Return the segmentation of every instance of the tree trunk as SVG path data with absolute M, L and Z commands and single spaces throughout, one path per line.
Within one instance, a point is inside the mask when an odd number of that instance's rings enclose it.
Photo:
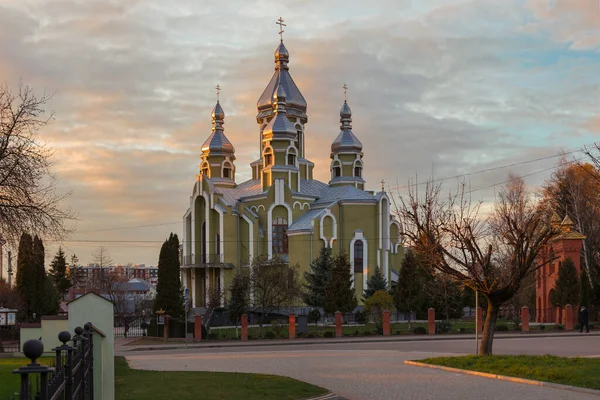
M 409 310 L 407 319 L 408 323 L 408 329 L 409 335 L 412 331 L 411 326 L 411 310 L 410 312 Z
M 496 327 L 496 323 L 500 307 L 500 303 L 494 300 L 488 298 L 488 303 L 486 319 L 485 319 L 481 341 L 479 352 L 479 355 L 492 355 L 492 349 L 495 329 Z
M 261 312 L 261 315 L 259 319 L 259 336 L 262 340 L 263 334 L 262 335 L 263 327 L 264 312 Z

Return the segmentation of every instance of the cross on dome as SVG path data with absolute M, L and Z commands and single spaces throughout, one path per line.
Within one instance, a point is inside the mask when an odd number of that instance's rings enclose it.
M 347 91 L 348 87 L 346 83 L 343 84 L 344 94 L 344 99 L 346 102 L 347 98 Z
M 217 84 L 215 88 L 216 89 L 217 97 L 217 101 L 219 101 L 219 97 L 221 89 L 219 84 Z
M 283 41 L 282 37 L 283 31 L 284 33 L 283 27 L 288 25 L 283 23 L 284 21 L 282 17 L 279 17 L 279 18 L 275 23 L 279 25 L 279 31 L 280 39 L 281 43 Z

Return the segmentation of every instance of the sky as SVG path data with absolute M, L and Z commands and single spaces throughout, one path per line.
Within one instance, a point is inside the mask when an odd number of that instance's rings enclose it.
M 523 177 L 533 191 L 550 176 L 562 150 L 569 160 L 584 159 L 580 149 L 600 139 L 600 0 L 370 0 L 207 1 L 189 0 L 0 0 L 0 78 L 13 88 L 21 81 L 39 93 L 55 93 L 46 110 L 55 112 L 53 121 L 38 134 L 55 150 L 54 172 L 60 192 L 73 191 L 64 204 L 76 214 L 75 231 L 61 244 L 69 256 L 75 253 L 83 264 L 93 261 L 91 253 L 103 244 L 117 263 L 156 265 L 161 244 L 171 232 L 181 233 L 183 216 L 199 166 L 200 147 L 211 131 L 211 110 L 216 100 L 215 85 L 222 87 L 220 98 L 225 112 L 225 133 L 236 148 L 237 183 L 250 178 L 249 163 L 258 158 L 259 127 L 256 122 L 256 102 L 274 71 L 273 53 L 279 42 L 277 18 L 285 19 L 284 42 L 290 53 L 290 72 L 308 103 L 306 134 L 307 157 L 315 163 L 315 179 L 329 181 L 330 145 L 339 132 L 339 111 L 344 99 L 342 84 L 348 84 L 348 102 L 353 111 L 353 131 L 363 144 L 365 177 L 368 190 L 380 190 L 382 178 L 389 193 L 403 195 L 409 182 L 466 174 L 476 199 L 490 202 L 510 172 Z M 47 239 L 46 248 L 48 261 L 60 244 Z M 445 181 L 449 188 L 456 186 L 456 178 Z

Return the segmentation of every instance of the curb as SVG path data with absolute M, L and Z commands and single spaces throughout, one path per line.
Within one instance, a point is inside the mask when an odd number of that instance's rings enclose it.
M 455 368 L 423 363 L 409 360 L 405 360 L 403 364 L 418 367 L 427 368 L 440 370 L 468 375 L 476 376 L 489 379 L 493 379 L 536 386 L 540 386 L 563 390 L 600 396 L 600 390 L 590 389 L 573 386 L 554 383 L 507 376 L 483 372 Z
M 120 347 L 119 352 L 151 351 L 164 350 L 171 350 L 213 348 L 237 347 L 244 348 L 253 347 L 276 346 L 307 345 L 330 344 L 367 343 L 376 343 L 426 341 L 433 341 L 469 340 L 472 336 L 436 335 L 421 335 L 423 336 L 403 337 L 395 337 L 364 339 L 357 339 L 350 337 L 332 340 L 308 339 L 299 339 L 280 341 L 269 340 L 241 341 L 219 341 L 208 344 L 199 343 L 184 345 L 184 343 L 157 345 L 140 346 L 132 345 L 124 345 Z M 494 339 L 508 339 L 535 338 L 564 337 L 582 336 L 579 332 L 567 332 L 555 334 L 531 334 L 527 333 L 494 335 Z M 599 334 L 589 334 L 586 336 L 600 336 Z
M 345 400 L 330 392 L 330 393 L 316 397 L 309 398 L 303 400 Z

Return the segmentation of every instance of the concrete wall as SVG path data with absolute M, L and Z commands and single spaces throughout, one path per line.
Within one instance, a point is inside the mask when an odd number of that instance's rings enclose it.
M 94 394 L 95 398 L 105 400 L 114 400 L 114 329 L 113 304 L 104 298 L 93 293 L 89 293 L 69 303 L 69 311 L 68 330 L 72 333 L 77 326 L 83 327 L 87 322 L 91 322 L 95 328 L 94 341 L 94 355 L 95 359 L 94 378 Z

